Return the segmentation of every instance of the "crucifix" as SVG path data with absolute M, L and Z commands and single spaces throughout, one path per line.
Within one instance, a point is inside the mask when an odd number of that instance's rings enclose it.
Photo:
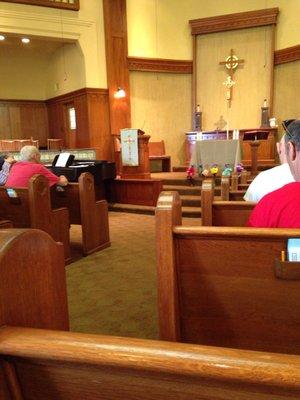
M 235 70 L 239 65 L 244 63 L 244 59 L 238 59 L 237 55 L 232 54 L 234 53 L 233 49 L 230 50 L 230 55 L 227 57 L 225 61 L 219 62 L 220 65 L 225 65 L 225 66 L 228 71 L 228 75 L 226 79 L 223 83 L 226 87 L 227 88 L 226 93 L 226 99 L 228 102 L 228 106 L 230 107 L 231 105 L 232 93 L 232 88 L 235 83 L 235 81 L 233 81 L 233 75 L 235 71 Z
M 123 141 L 128 144 L 128 148 L 129 160 L 132 161 L 132 157 L 130 156 L 132 156 L 131 149 L 131 143 L 132 145 L 135 141 L 129 134 L 126 140 Z

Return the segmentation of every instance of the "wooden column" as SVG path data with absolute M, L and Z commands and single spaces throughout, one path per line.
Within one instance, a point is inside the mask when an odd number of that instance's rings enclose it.
M 123 166 L 121 161 L 121 172 L 120 174 L 122 179 L 150 179 L 151 177 L 150 171 L 149 152 L 148 143 L 151 136 L 138 133 L 138 144 L 139 166 Z
M 260 145 L 260 141 L 256 140 L 252 141 L 251 141 L 250 145 L 251 149 L 251 175 L 253 176 L 257 175 L 258 169 L 258 148 Z
M 131 128 L 130 103 L 129 72 L 127 62 L 128 49 L 127 44 L 127 30 L 126 7 L 126 0 L 103 0 L 104 22 L 105 28 L 106 50 L 106 55 L 107 77 L 109 93 L 110 123 L 111 134 L 115 135 L 119 135 L 121 128 Z M 114 98 L 114 94 L 119 87 L 125 90 L 126 97 L 119 99 Z

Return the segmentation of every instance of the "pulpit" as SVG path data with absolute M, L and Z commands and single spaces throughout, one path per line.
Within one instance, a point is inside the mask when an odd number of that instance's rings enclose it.
M 137 137 L 138 141 L 137 145 L 138 153 L 138 165 L 123 165 L 122 156 L 120 164 L 120 175 L 122 179 L 150 179 L 151 176 L 150 171 L 149 152 L 148 143 L 151 135 L 145 135 L 143 131 L 139 130 L 138 131 Z M 122 154 L 122 147 L 121 152 Z

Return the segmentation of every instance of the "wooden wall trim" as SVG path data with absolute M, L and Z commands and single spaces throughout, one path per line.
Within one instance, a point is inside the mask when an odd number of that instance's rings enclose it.
M 281 64 L 295 61 L 300 60 L 300 45 L 295 45 L 297 46 L 294 46 L 275 51 L 274 56 L 275 54 L 274 60 L 274 64 L 277 65 Z
M 191 34 L 194 35 L 204 34 L 238 29 L 254 27 L 267 25 L 276 24 L 276 23 L 279 10 L 276 6 L 276 8 L 265 9 L 239 13 L 229 14 L 206 18 L 197 19 L 189 21 L 191 28 Z
M 160 59 L 154 58 L 132 57 L 127 57 L 129 71 L 143 71 L 152 72 L 175 73 L 180 73 L 191 74 L 193 69 L 193 62 L 189 60 L 182 60 Z
M 107 78 L 109 93 L 110 121 L 111 134 L 119 135 L 120 129 L 131 127 L 130 89 L 129 74 L 127 59 L 128 54 L 127 31 L 126 0 L 103 0 L 104 27 L 105 33 L 106 56 Z M 124 89 L 126 94 L 125 98 L 117 99 L 113 96 L 119 87 Z
M 3 104 L 18 104 L 22 105 L 31 104 L 44 104 L 45 106 L 45 100 L 32 100 L 14 99 L 0 99 L 0 103 Z
M 66 101 L 72 100 L 76 97 L 82 96 L 84 95 L 91 94 L 108 95 L 108 89 L 96 88 L 83 88 L 78 90 L 71 92 L 55 97 L 46 100 L 46 104 L 47 104 L 55 102 L 68 102 Z
M 51 8 L 68 9 L 68 10 L 79 11 L 80 7 L 79 0 L 75 0 L 74 3 L 67 3 L 62 1 L 58 2 L 51 1 L 47 0 L 1 0 L 4 2 L 13 3 L 17 3 L 22 4 L 39 6 Z

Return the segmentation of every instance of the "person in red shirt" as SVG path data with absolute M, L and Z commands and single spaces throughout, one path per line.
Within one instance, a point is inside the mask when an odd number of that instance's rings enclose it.
M 300 119 L 292 120 L 284 121 L 283 126 L 285 130 L 285 141 L 287 162 L 288 162 L 291 172 L 296 182 L 288 183 L 281 188 L 270 193 L 263 197 L 258 203 L 251 214 L 247 225 L 253 227 L 270 227 L 293 228 L 300 228 Z
M 11 168 L 8 178 L 5 185 L 7 187 L 28 187 L 29 180 L 33 175 L 38 174 L 44 175 L 48 180 L 50 187 L 56 184 L 62 186 L 68 185 L 68 181 L 66 177 L 62 175 L 58 177 L 48 170 L 45 166 L 40 163 L 40 153 L 38 149 L 34 146 L 24 146 L 20 151 L 20 161 L 16 162 Z

